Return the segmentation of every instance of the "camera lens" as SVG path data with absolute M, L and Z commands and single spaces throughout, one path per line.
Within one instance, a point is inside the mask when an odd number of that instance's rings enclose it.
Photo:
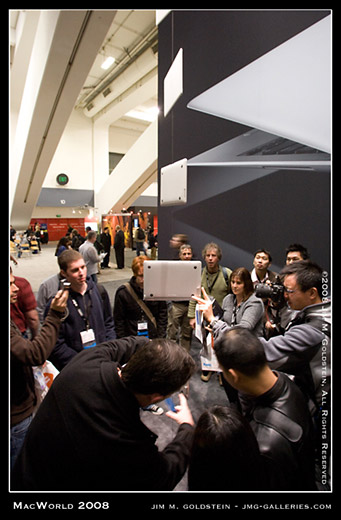
M 273 291 L 272 287 L 266 284 L 259 284 L 256 286 L 256 290 L 255 293 L 257 297 L 264 298 L 271 298 Z

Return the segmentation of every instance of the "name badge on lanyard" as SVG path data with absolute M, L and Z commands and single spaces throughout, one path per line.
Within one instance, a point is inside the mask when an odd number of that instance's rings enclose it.
M 137 335 L 139 336 L 143 335 L 144 336 L 149 337 L 148 330 L 148 322 L 143 320 L 137 322 Z
M 83 348 L 86 349 L 96 346 L 96 341 L 94 332 L 92 328 L 89 328 L 89 321 L 88 317 L 89 313 L 89 307 L 86 308 L 86 316 L 84 316 L 84 314 L 80 307 L 79 308 L 78 302 L 74 299 L 72 299 L 72 302 L 76 309 L 78 313 L 84 321 L 86 328 L 86 330 L 80 332 L 80 335 L 82 343 Z M 91 308 L 91 304 L 90 302 L 90 306 Z
M 80 335 L 82 343 L 84 349 L 87 349 L 96 346 L 95 334 L 94 333 L 93 329 L 90 329 L 80 332 Z

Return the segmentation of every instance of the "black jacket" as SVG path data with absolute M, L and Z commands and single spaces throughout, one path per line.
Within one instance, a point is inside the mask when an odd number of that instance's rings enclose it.
M 144 313 L 139 305 L 130 294 L 124 284 L 123 285 L 116 290 L 113 313 L 116 333 L 118 338 L 122 338 L 131 335 L 137 335 L 137 325 L 139 321 L 144 321 L 148 322 L 148 329 L 149 339 L 166 337 L 168 317 L 167 312 L 167 303 L 163 301 L 146 301 L 144 302 L 149 309 L 156 320 L 157 326 L 157 330 Z M 143 292 L 137 284 L 135 277 L 132 277 L 129 282 L 132 288 L 140 299 L 143 300 Z
M 114 248 L 117 249 L 123 249 L 124 251 L 125 241 L 124 232 L 121 230 L 120 230 L 116 232 L 114 240 Z
M 39 408 L 27 434 L 23 448 L 19 455 L 12 474 L 12 490 L 91 491 L 105 491 L 172 490 L 181 479 L 186 469 L 192 441 L 193 427 L 188 424 L 181 424 L 173 440 L 160 452 L 155 445 L 157 436 L 141 422 L 139 404 L 135 397 L 125 386 L 118 374 L 117 367 L 126 363 L 134 352 L 147 341 L 144 337 L 130 337 L 112 341 L 82 352 L 71 361 L 57 377 Z M 49 458 L 48 467 L 43 464 Z
M 111 244 L 111 237 L 110 233 L 106 233 L 102 232 L 100 236 L 100 243 L 103 245 L 104 251 L 109 252 L 110 252 Z
M 312 422 L 305 398 L 296 384 L 289 379 L 287 375 L 280 372 L 275 372 L 278 378 L 276 383 L 269 391 L 257 398 L 253 398 L 240 394 L 240 398 L 243 413 L 249 421 L 256 436 L 264 465 L 268 491 L 299 491 L 316 490 L 315 484 L 314 461 L 314 436 Z

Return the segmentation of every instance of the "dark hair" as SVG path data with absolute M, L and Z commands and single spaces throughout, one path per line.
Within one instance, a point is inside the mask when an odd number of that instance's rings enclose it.
M 303 261 L 294 262 L 290 264 L 285 266 L 282 270 L 280 274 L 282 280 L 289 275 L 295 275 L 298 284 L 303 292 L 304 292 L 312 288 L 316 288 L 321 299 L 322 297 L 322 268 L 317 265 L 309 260 L 301 260 Z
M 58 264 L 61 270 L 66 271 L 68 267 L 69 264 L 83 258 L 83 256 L 77 251 L 70 249 L 71 250 L 66 250 L 62 252 L 58 258 Z
M 230 280 L 231 283 L 234 278 L 239 278 L 244 285 L 244 300 L 248 299 L 254 291 L 254 288 L 250 273 L 245 267 L 241 267 L 234 269 L 235 270 L 231 273 Z
M 300 252 L 303 260 L 305 260 L 309 259 L 309 255 L 307 250 L 303 245 L 299 244 L 292 244 L 288 246 L 286 250 L 286 257 L 289 252 Z
M 60 246 L 63 246 L 68 247 L 69 244 L 71 244 L 71 240 L 69 236 L 64 236 L 58 241 L 55 252 L 55 256 L 57 256 L 57 253 Z
M 258 249 L 254 254 L 254 256 L 255 258 L 256 254 L 261 253 L 265 253 L 268 257 L 271 264 L 272 261 L 272 257 L 269 251 L 265 249 Z
M 261 460 L 257 440 L 247 420 L 235 409 L 229 407 L 215 406 L 203 412 L 199 418 L 195 429 L 190 462 L 188 472 L 188 490 L 214 490 L 218 491 L 257 490 L 264 489 Z
M 263 346 L 257 336 L 247 329 L 239 327 L 234 327 L 223 334 L 221 338 L 215 344 L 215 351 L 219 364 L 225 369 L 235 369 L 248 376 L 256 376 L 259 372 L 267 363 Z
M 165 396 L 169 395 L 178 390 L 185 384 L 195 371 L 196 365 L 189 353 L 174 341 L 165 339 L 154 339 L 137 350 L 122 369 L 121 376 L 122 380 L 129 390 L 135 393 L 146 394 L 158 393 Z

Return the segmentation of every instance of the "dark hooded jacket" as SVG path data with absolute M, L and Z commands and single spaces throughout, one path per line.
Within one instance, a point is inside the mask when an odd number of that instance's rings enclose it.
M 129 391 L 119 376 L 117 368 L 126 363 L 134 352 L 148 340 L 144 337 L 131 337 L 109 342 L 82 352 L 72 359 L 57 377 L 39 408 L 27 434 L 23 448 L 13 469 L 11 490 L 49 491 L 127 491 L 172 490 L 183 476 L 188 462 L 194 427 L 186 423 L 179 426 L 174 439 L 160 452 L 155 444 L 157 436 L 141 422 L 139 404 L 133 393 Z M 51 460 L 46 463 L 47 455 Z

